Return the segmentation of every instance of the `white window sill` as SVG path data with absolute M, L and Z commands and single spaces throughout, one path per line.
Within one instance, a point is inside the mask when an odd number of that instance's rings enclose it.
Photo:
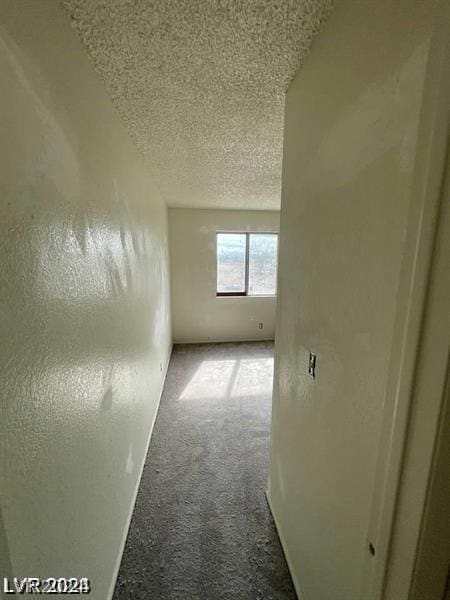
M 221 299 L 273 299 L 277 297 L 277 295 L 276 294 L 272 295 L 220 295 L 216 294 L 216 298 Z

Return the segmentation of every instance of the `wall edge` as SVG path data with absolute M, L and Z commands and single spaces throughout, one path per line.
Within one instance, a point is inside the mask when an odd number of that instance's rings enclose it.
M 138 493 L 149 448 L 153 433 L 155 423 L 158 415 L 164 388 L 173 350 L 173 343 L 170 343 L 169 350 L 167 357 L 160 388 L 159 396 L 155 412 L 151 424 L 143 460 L 133 496 L 133 500 L 131 506 L 124 530 L 110 586 L 107 596 L 107 600 L 112 600 L 114 593 L 120 568 L 132 518 Z

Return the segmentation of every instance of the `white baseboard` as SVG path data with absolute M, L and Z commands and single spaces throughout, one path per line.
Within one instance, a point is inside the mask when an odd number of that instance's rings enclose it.
M 123 536 L 111 584 L 108 592 L 107 599 L 111 600 L 113 596 L 120 567 L 125 546 L 133 513 L 138 492 L 145 464 L 154 427 L 159 410 L 162 395 L 171 357 L 173 350 L 173 343 L 171 343 L 163 374 L 157 406 L 151 425 L 145 451 L 143 462 L 134 492 L 134 495 Z
M 240 343 L 264 341 L 274 341 L 273 335 L 272 337 L 256 338 L 234 339 L 236 338 L 230 339 L 212 339 L 204 340 L 206 339 L 190 340 L 174 340 L 173 345 L 186 344 L 201 344 L 224 343 Z
M 298 600 L 306 600 L 306 599 L 300 588 L 299 582 L 293 569 L 293 565 L 286 542 L 285 538 L 271 501 L 269 490 L 267 490 L 265 495 L 270 509 L 281 544 L 286 560 L 293 584 L 297 594 Z

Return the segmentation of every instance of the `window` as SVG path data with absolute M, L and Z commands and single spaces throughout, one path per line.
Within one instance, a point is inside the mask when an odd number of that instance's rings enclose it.
M 255 296 L 276 295 L 276 288 L 278 242 L 278 234 L 272 233 L 217 233 L 217 296 Z

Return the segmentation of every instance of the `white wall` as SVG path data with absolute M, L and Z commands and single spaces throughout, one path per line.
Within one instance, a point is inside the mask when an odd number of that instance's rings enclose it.
M 0 370 L 1 374 L 0 439 L 1 576 L 85 576 L 91 578 L 93 600 L 105 600 L 111 592 L 158 401 L 170 347 L 170 324 L 167 225 L 167 212 L 134 147 L 121 124 L 58 2 L 2 0 L 0 14 L 1 119 L 0 124 Z
M 367 538 L 395 309 L 398 280 L 411 193 L 418 127 L 434 2 L 419 0 L 363 2 L 339 1 L 287 93 L 281 219 L 279 297 L 277 327 L 271 469 L 268 494 L 299 593 L 304 600 L 360 600 L 364 563 L 377 559 L 370 556 Z M 315 381 L 307 373 L 309 351 L 317 353 L 317 372 Z
M 276 232 L 279 228 L 279 213 L 274 211 L 247 211 L 183 209 L 169 208 L 169 215 L 173 336 L 175 342 L 235 341 L 244 340 L 273 339 L 275 327 L 276 297 L 216 297 L 216 233 L 222 231 L 235 231 Z M 258 328 L 259 322 L 263 322 L 263 329 Z

